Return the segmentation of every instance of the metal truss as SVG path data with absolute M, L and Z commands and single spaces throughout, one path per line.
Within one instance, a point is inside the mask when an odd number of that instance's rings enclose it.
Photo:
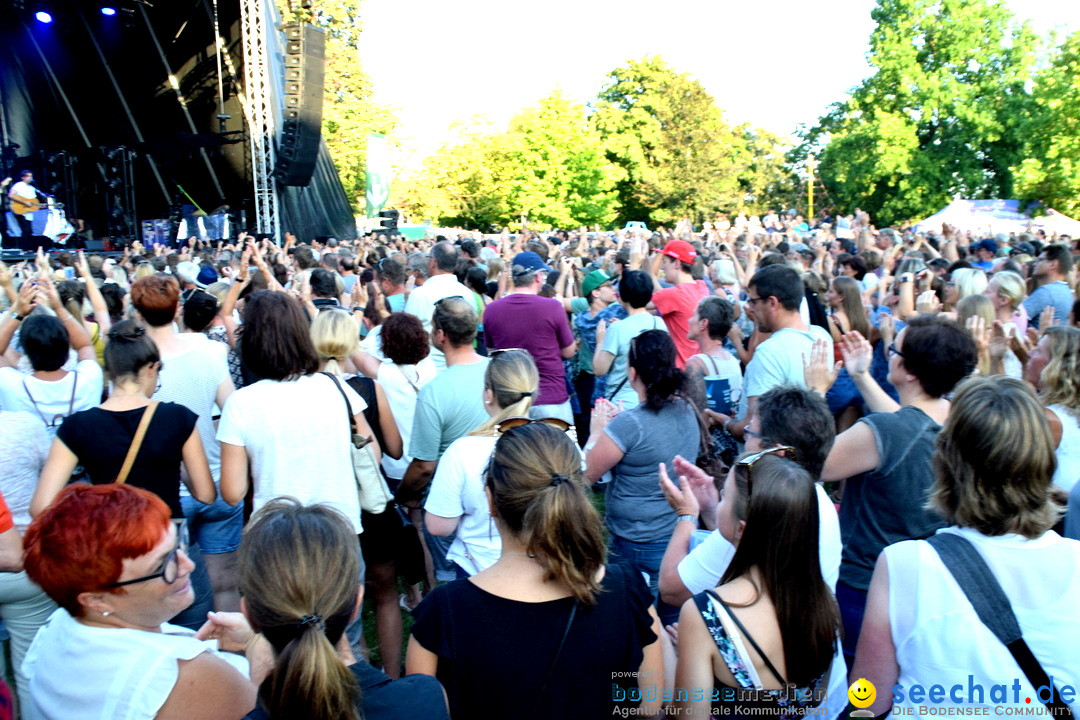
M 276 136 L 275 118 L 271 104 L 273 96 L 270 65 L 269 33 L 277 30 L 267 22 L 269 14 L 265 6 L 266 0 L 240 0 L 242 28 L 242 44 L 246 95 L 245 112 L 249 138 L 252 176 L 254 188 L 256 232 L 270 234 L 275 241 L 280 241 L 280 225 L 279 202 L 273 172 L 276 162 L 275 140 Z

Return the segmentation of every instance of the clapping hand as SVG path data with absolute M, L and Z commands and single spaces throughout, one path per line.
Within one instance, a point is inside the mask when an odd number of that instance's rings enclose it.
M 852 330 L 845 335 L 840 344 L 844 366 L 852 376 L 865 374 L 869 369 L 872 356 L 872 347 L 868 340 L 857 331 Z
M 597 439 L 609 423 L 612 418 L 620 412 L 621 407 L 615 405 L 605 398 L 602 397 L 597 400 L 591 413 L 590 432 L 590 436 Z
M 938 298 L 936 292 L 929 290 L 924 292 L 920 293 L 916 301 L 916 310 L 918 314 L 935 314 L 941 309 L 941 303 Z
M 833 362 L 834 357 L 828 342 L 824 340 L 816 340 L 812 346 L 809 356 L 804 355 L 803 362 L 805 384 L 811 389 L 816 391 L 824 396 L 835 381 L 840 370 L 844 365 L 843 361 Z

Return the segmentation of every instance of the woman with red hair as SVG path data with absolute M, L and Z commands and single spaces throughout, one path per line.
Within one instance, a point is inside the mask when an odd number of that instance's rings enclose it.
M 27 573 L 60 607 L 36 636 L 24 663 L 34 707 L 29 716 L 69 720 L 112 718 L 117 720 L 191 718 L 207 720 L 236 720 L 254 707 L 255 690 L 247 676 L 248 666 L 244 659 L 218 652 L 213 644 L 197 640 L 188 631 L 166 622 L 193 602 L 191 575 L 194 565 L 186 554 L 186 539 L 182 523 L 172 521 L 170 509 L 156 494 L 125 484 L 69 486 L 28 528 L 25 539 Z

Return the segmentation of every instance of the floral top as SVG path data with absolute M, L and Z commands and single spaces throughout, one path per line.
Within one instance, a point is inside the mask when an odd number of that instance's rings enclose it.
M 774 713 L 767 713 L 769 717 L 784 720 L 791 720 L 805 716 L 804 708 L 817 707 L 825 699 L 826 671 L 808 686 L 796 688 L 787 684 L 764 654 L 757 650 L 771 672 L 786 686 L 781 689 L 763 689 L 749 660 L 729 633 L 722 620 L 717 606 L 723 607 L 728 616 L 738 625 L 744 639 L 757 648 L 754 641 L 714 591 L 708 590 L 693 597 L 694 601 L 725 663 L 738 684 L 738 688 L 733 688 L 714 679 L 715 689 L 712 697 L 714 709 L 721 708 L 719 714 L 726 717 L 761 716 L 762 712 L 754 710 L 766 707 L 778 708 Z

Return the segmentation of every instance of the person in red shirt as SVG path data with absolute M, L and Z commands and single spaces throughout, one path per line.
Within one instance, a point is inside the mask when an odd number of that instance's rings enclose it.
M 657 277 L 656 259 L 644 265 L 654 279 L 655 288 L 650 307 L 662 317 L 675 344 L 677 353 L 676 362 L 680 370 L 685 368 L 687 360 L 697 352 L 697 344 L 688 338 L 689 322 L 701 300 L 709 294 L 708 286 L 701 280 L 695 280 L 692 275 L 692 269 L 698 253 L 690 243 L 682 240 L 672 240 L 662 249 L 658 251 L 659 271 L 672 287 L 663 288 Z

